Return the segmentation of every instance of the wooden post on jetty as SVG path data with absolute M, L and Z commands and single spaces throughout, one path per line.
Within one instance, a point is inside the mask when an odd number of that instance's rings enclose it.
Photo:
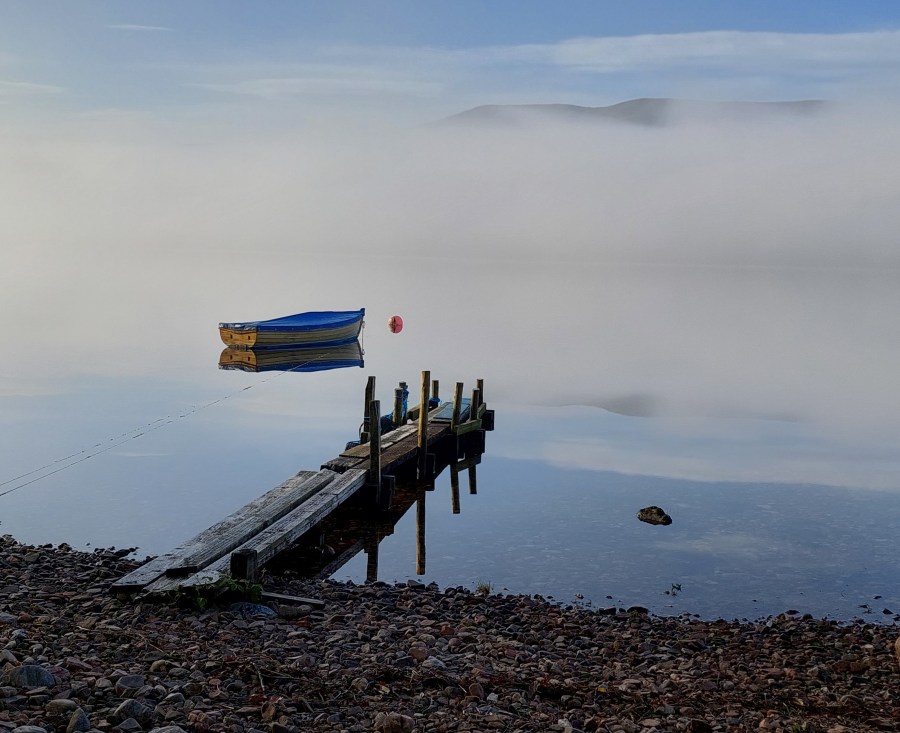
M 430 397 L 433 399 L 439 399 L 439 380 L 435 379 L 431 381 L 431 393 Z
M 360 436 L 360 444 L 368 443 L 371 429 L 371 424 L 370 407 L 371 403 L 375 398 L 375 375 L 368 378 L 365 394 L 365 398 L 363 426 Z
M 381 441 L 380 418 L 380 400 L 372 400 L 369 404 L 368 412 L 370 420 L 370 433 L 369 440 L 370 446 L 369 457 L 370 455 L 369 466 L 368 483 L 374 484 L 376 492 L 376 501 L 380 503 L 381 497 L 381 485 L 382 481 L 381 470 Z
M 429 386 L 430 388 L 430 371 L 426 370 L 422 372 L 421 395 L 418 418 L 417 446 L 418 452 L 418 476 L 420 481 L 426 479 L 428 474 L 427 467 L 428 418 L 430 397 Z
M 455 387 L 452 416 L 451 421 L 451 430 L 455 433 L 460 421 L 462 400 L 463 382 L 457 382 Z
M 404 393 L 406 392 L 405 383 L 401 382 L 399 387 L 395 388 L 395 393 L 394 408 L 392 420 L 395 427 L 401 427 L 405 422 L 406 415 L 403 409 Z

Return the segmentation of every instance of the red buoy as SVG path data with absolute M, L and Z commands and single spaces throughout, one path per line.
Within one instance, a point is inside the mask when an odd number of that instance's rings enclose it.
M 389 330 L 393 333 L 399 333 L 403 328 L 403 319 L 398 315 L 394 315 L 389 319 L 388 324 Z

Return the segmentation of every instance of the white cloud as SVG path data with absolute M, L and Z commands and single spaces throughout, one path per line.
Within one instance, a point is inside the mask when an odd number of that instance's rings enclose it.
M 51 95 L 60 93 L 63 90 L 58 86 L 28 82 L 8 81 L 0 81 L 0 98 L 7 97 L 11 97 Z
M 369 68 L 329 65 L 300 68 L 294 74 L 266 76 L 232 81 L 193 83 L 186 85 L 211 91 L 271 99 L 309 95 L 382 95 L 433 96 L 441 90 L 440 84 L 415 78 L 396 71 L 376 72 Z
M 860 69 L 872 67 L 900 67 L 900 31 L 840 34 L 802 34 L 723 31 L 693 33 L 569 39 L 556 44 L 535 44 L 485 49 L 474 53 L 474 59 L 493 62 L 502 61 L 538 63 L 600 73 L 670 69 L 674 66 L 713 66 L 750 69 L 775 68 L 810 69 Z

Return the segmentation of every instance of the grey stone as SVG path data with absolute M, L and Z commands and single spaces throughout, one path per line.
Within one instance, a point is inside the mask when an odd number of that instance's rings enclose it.
M 9 711 L 20 710 L 24 709 L 29 704 L 29 699 L 23 695 L 17 695 L 5 698 L 2 700 L 2 709 Z
M 230 612 L 245 618 L 251 618 L 259 616 L 270 618 L 275 618 L 278 614 L 271 608 L 267 606 L 259 604 L 246 602 L 238 602 L 232 604 L 228 609 Z
M 150 672 L 154 674 L 161 674 L 165 675 L 175 664 L 168 660 L 160 659 L 153 662 L 150 667 Z
M 115 724 L 119 724 L 129 718 L 133 718 L 143 726 L 154 722 L 156 718 L 156 713 L 154 709 L 139 702 L 133 699 L 127 699 L 119 705 L 109 718 L 109 722 Z
M 168 726 L 158 727 L 153 729 L 148 733 L 187 733 L 184 729 L 179 726 L 173 725 Z
M 115 685 L 116 693 L 122 697 L 134 697 L 136 692 L 146 685 L 146 681 L 144 675 L 123 675 L 116 681 Z
M 15 624 L 17 621 L 17 617 L 11 614 L 3 612 L 5 613 L 0 613 L 0 624 Z
M 14 729 L 12 733 L 47 733 L 47 730 L 45 728 L 33 725 L 24 725 L 18 727 Z
M 10 685 L 21 688 L 53 687 L 56 683 L 54 676 L 46 669 L 40 666 L 28 664 L 10 670 L 7 674 L 7 678 Z
M 48 715 L 62 715 L 73 712 L 78 706 L 75 701 L 68 699 L 53 699 L 46 704 L 45 709 Z
M 83 733 L 91 729 L 91 724 L 88 716 L 84 710 L 78 707 L 72 714 L 70 718 L 66 729 L 66 733 Z
M 115 726 L 114 730 L 120 731 L 123 733 L 137 733 L 143 729 L 140 723 L 133 718 L 129 717 L 116 726 Z

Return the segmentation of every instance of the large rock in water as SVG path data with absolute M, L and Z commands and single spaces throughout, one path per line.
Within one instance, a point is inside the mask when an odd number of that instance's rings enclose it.
M 639 520 L 650 524 L 659 525 L 670 525 L 672 521 L 671 517 L 663 510 L 657 506 L 649 506 L 640 510 L 637 514 Z

